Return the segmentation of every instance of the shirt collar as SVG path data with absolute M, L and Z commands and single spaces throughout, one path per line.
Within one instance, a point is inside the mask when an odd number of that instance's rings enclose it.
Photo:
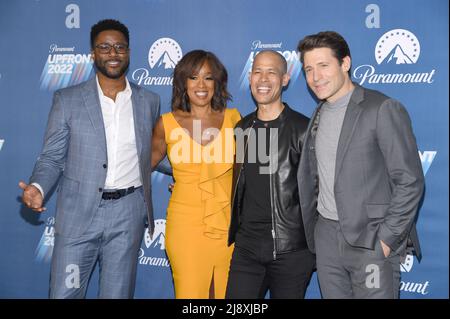
M 127 78 L 125 76 L 126 85 L 125 89 L 122 91 L 118 93 L 121 93 L 125 95 L 125 96 L 130 97 L 132 93 L 131 87 Z M 100 98 L 105 98 L 106 96 L 104 95 L 98 80 L 98 76 L 96 74 L 96 81 L 98 93 Z

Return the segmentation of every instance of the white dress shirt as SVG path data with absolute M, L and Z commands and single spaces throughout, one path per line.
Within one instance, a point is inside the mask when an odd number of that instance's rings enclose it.
M 132 91 L 127 78 L 126 81 L 126 86 L 125 90 L 118 93 L 115 101 L 103 94 L 97 78 L 97 85 L 100 103 L 103 117 L 107 147 L 108 164 L 106 180 L 104 189 L 121 189 L 133 186 L 137 187 L 142 185 L 139 168 L 136 143 L 132 103 L 131 99 Z

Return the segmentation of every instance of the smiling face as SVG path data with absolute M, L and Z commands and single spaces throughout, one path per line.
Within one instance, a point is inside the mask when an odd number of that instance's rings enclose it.
M 214 94 L 215 82 L 212 76 L 212 72 L 210 67 L 208 63 L 204 62 L 198 73 L 194 74 L 187 78 L 186 83 L 186 87 L 187 93 L 191 107 L 200 107 L 211 106 L 211 102 Z
M 333 103 L 354 88 L 348 73 L 351 65 L 351 60 L 349 56 L 344 57 L 341 64 L 340 64 L 338 59 L 333 55 L 333 51 L 329 48 L 324 47 L 322 48 L 316 48 L 304 53 L 304 59 L 303 66 L 305 73 L 307 83 L 310 88 L 320 100 L 324 100 Z
M 281 96 L 283 87 L 287 85 L 289 81 L 289 76 L 286 72 L 283 66 L 283 62 L 280 56 L 272 52 L 263 52 L 256 55 L 253 63 L 252 70 L 249 76 L 249 80 L 252 94 L 258 105 L 260 106 L 264 105 L 269 106 L 281 103 Z
M 124 45 L 128 48 L 128 44 L 125 37 L 121 32 L 114 30 L 106 30 L 99 33 L 95 40 L 94 47 L 91 53 L 96 67 L 99 73 L 104 76 L 111 79 L 118 79 L 123 77 L 129 65 L 129 49 L 125 53 L 119 54 L 116 52 L 116 48 L 112 47 L 109 53 L 101 53 L 99 47 L 106 44 L 113 45 Z

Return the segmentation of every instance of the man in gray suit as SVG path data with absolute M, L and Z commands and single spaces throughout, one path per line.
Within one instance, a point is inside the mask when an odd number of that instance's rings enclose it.
M 340 34 L 328 31 L 305 37 L 298 45 L 298 49 L 308 85 L 320 102 L 310 122 L 305 138 L 298 176 L 300 200 L 308 245 L 311 250 L 316 253 L 317 270 L 321 292 L 324 298 L 398 298 L 400 278 L 400 257 L 404 255 L 409 237 L 414 246 L 416 253 L 420 259 L 420 252 L 414 222 L 424 187 L 424 178 L 410 119 L 404 107 L 398 102 L 377 91 L 366 89 L 350 81 L 351 55 L 347 44 Z
M 99 298 L 132 298 L 134 293 L 138 252 L 148 219 L 150 234 L 154 230 L 150 180 L 151 168 L 150 163 L 152 127 L 160 113 L 159 96 L 128 82 L 125 75 L 129 65 L 129 32 L 126 26 L 115 20 L 102 20 L 91 28 L 91 52 L 97 72 L 95 78 L 75 86 L 56 91 L 49 117 L 43 148 L 28 184 L 21 181 L 19 185 L 23 190 L 23 201 L 26 206 L 38 212 L 44 211 L 43 200 L 59 179 L 56 213 L 55 240 L 51 269 L 50 298 L 84 298 L 90 276 L 97 262 L 99 263 Z

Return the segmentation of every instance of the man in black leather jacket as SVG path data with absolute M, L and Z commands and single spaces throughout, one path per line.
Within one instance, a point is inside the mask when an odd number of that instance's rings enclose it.
M 283 56 L 275 51 L 263 50 L 255 58 L 249 78 L 252 95 L 257 103 L 257 110 L 241 120 L 235 128 L 236 144 L 236 157 L 233 175 L 232 202 L 232 216 L 229 234 L 229 245 L 236 243 L 231 263 L 226 298 L 263 298 L 269 289 L 271 298 L 303 298 L 315 266 L 315 257 L 307 248 L 299 200 L 297 175 L 304 135 L 309 121 L 307 117 L 293 110 L 281 100 L 282 91 L 289 81 L 286 61 Z

